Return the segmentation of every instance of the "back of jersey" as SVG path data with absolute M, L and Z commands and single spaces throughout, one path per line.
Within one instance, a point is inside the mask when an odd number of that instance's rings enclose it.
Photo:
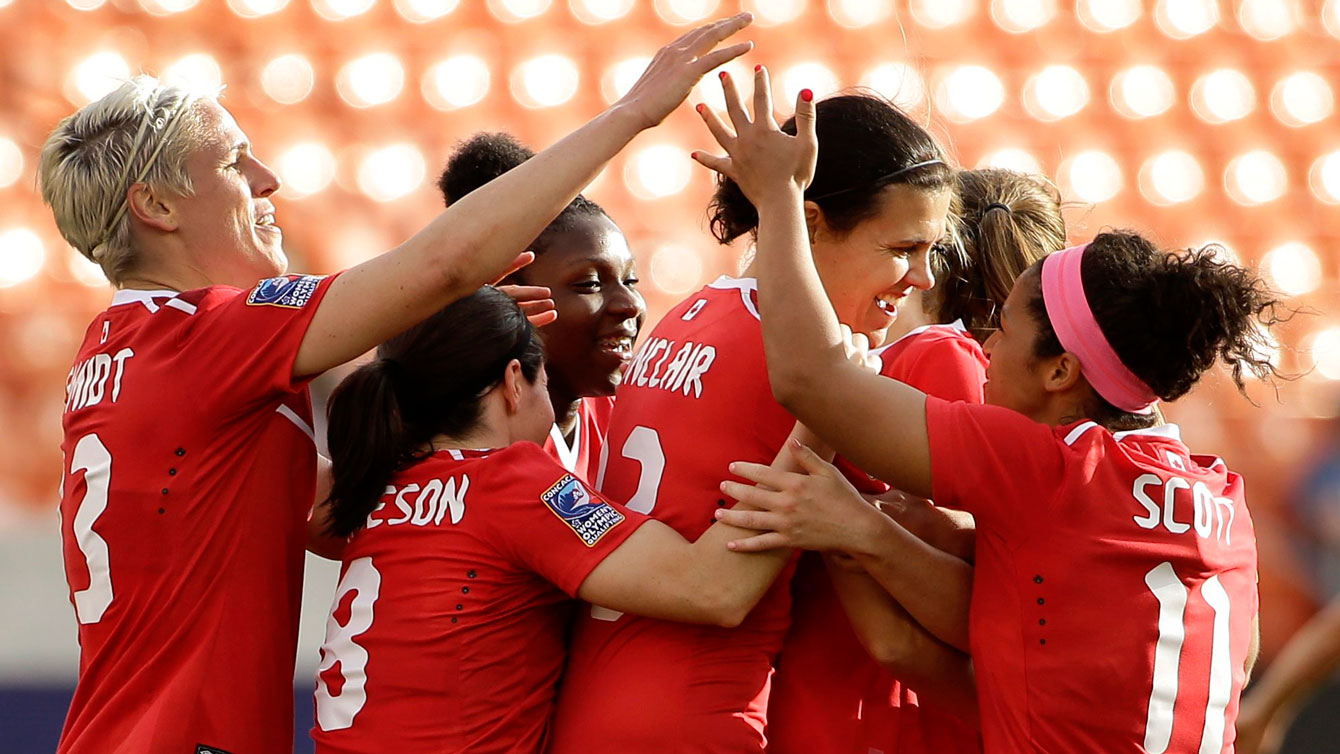
M 292 678 L 307 514 L 315 492 L 315 448 L 305 381 L 292 379 L 293 360 L 326 282 L 296 276 L 267 282 L 277 298 L 220 286 L 182 293 L 122 291 L 90 327 L 68 378 L 64 422 L 61 526 L 66 574 L 79 627 L 81 654 L 79 682 L 61 740 L 61 752 L 108 751 L 111 741 L 136 752 L 193 751 L 197 745 L 228 751 L 280 752 L 292 746 Z
M 712 523 L 715 509 L 734 504 L 718 491 L 732 461 L 772 462 L 795 422 L 773 399 L 768 382 L 753 280 L 722 277 L 679 304 L 655 327 L 629 368 L 620 387 L 596 482 L 603 495 L 672 526 L 688 540 L 696 540 Z M 789 621 L 788 568 L 739 629 L 693 626 L 616 613 L 597 606 L 584 609 L 578 620 L 560 700 L 551 753 L 603 750 L 730 751 L 760 749 L 771 666 Z

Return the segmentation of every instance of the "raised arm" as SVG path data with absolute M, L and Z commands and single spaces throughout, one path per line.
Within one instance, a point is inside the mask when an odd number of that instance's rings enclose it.
M 711 133 L 728 154 L 722 157 L 695 152 L 694 159 L 735 181 L 759 212 L 756 262 L 761 316 L 770 383 L 776 400 L 839 453 L 873 475 L 911 493 L 931 498 L 930 457 L 925 422 L 924 394 L 901 383 L 872 374 L 845 359 L 838 322 L 813 263 L 808 237 L 803 192 L 812 177 L 818 147 L 814 129 L 815 107 L 808 89 L 796 101 L 797 137 L 784 134 L 774 121 L 766 69 L 755 74 L 754 117 L 751 121 L 730 77 L 722 77 L 733 132 L 709 108 L 698 108 Z
M 294 365 L 294 376 L 314 375 L 354 358 L 453 301 L 500 277 L 520 253 L 599 171 L 601 167 L 641 131 L 656 125 L 681 103 L 703 74 L 751 49 L 750 42 L 715 50 L 718 44 L 752 22 L 750 14 L 741 14 L 691 31 L 657 52 L 641 77 L 623 98 L 584 126 L 511 171 L 455 202 L 418 233 L 393 250 L 346 271 L 331 284 L 300 346 Z

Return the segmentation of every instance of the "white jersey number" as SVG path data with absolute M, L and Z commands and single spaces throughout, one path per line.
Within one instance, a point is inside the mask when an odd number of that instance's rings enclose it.
M 654 509 L 665 468 L 665 456 L 657 430 L 644 426 L 635 426 L 625 441 L 620 453 L 626 459 L 637 461 L 640 466 L 638 485 L 633 495 L 626 504 L 627 509 L 648 515 Z M 591 614 L 596 620 L 616 621 L 623 615 L 619 612 L 592 604 Z M 597 489 L 603 489 L 608 450 L 608 444 L 602 450 L 596 483 Z
M 1188 591 L 1175 572 L 1171 563 L 1165 561 L 1148 572 L 1144 580 L 1159 603 L 1159 635 L 1154 658 L 1153 680 L 1147 716 L 1144 747 L 1151 754 L 1161 754 L 1168 749 L 1174 725 L 1173 715 L 1177 697 L 1180 657 L 1185 634 L 1184 612 L 1188 599 Z M 1222 750 L 1226 725 L 1225 712 L 1232 692 L 1232 664 L 1229 645 L 1230 601 L 1217 576 L 1212 576 L 1202 584 L 1201 595 L 1214 613 L 1208 699 L 1199 754 L 1217 754 Z
M 112 459 L 110 453 L 97 434 L 88 434 L 78 441 L 73 452 L 69 472 L 71 476 L 84 470 L 85 496 L 73 504 L 75 514 L 71 527 L 77 545 L 84 558 L 89 576 L 89 586 L 72 594 L 78 622 L 82 625 L 94 624 L 100 621 L 114 597 L 110 568 L 109 550 L 106 541 L 93 528 L 97 520 L 107 509 Z
M 367 650 L 354 639 L 369 630 L 374 620 L 373 607 L 379 596 L 381 576 L 368 556 L 351 561 L 337 588 L 326 627 L 326 638 L 321 650 L 321 662 L 318 668 L 315 696 L 317 725 L 325 732 L 351 728 L 355 717 L 366 703 L 366 668 L 369 657 Z M 344 682 L 338 695 L 332 694 L 323 677 L 338 661 Z M 335 618 L 335 609 L 350 592 L 354 592 L 348 622 L 342 625 Z

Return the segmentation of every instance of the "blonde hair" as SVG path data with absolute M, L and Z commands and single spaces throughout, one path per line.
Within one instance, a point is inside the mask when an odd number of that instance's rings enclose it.
M 61 121 L 42 148 L 38 172 L 43 200 L 52 210 L 58 228 L 68 243 L 89 259 L 99 264 L 110 281 L 116 285 L 137 261 L 131 244 L 130 223 L 127 214 L 127 193 L 134 184 L 145 183 L 154 189 L 186 197 L 194 191 L 186 167 L 186 157 L 199 146 L 202 133 L 200 109 L 194 106 L 203 95 L 182 87 L 160 84 L 156 78 L 139 75 Z
M 961 170 L 957 175 L 956 217 L 951 253 L 939 256 L 936 273 L 939 280 L 925 307 L 934 320 L 945 324 L 959 319 L 980 342 L 999 326 L 999 311 L 1018 277 L 1037 260 L 1066 246 L 1066 230 L 1058 192 L 1046 177 L 1002 169 Z

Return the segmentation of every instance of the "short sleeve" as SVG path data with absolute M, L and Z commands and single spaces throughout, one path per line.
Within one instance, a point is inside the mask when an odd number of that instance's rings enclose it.
M 261 281 L 249 291 L 220 286 L 183 293 L 177 299 L 191 308 L 189 324 L 183 329 L 180 344 L 183 353 L 189 354 L 191 364 L 206 372 L 208 376 L 197 381 L 206 397 L 234 402 L 245 406 L 298 390 L 311 378 L 293 378 L 292 371 L 297 352 L 320 303 L 336 276 L 289 275 Z
M 1062 484 L 1065 470 L 1064 444 L 1049 427 L 1006 408 L 947 401 L 928 396 L 926 403 L 926 421 L 931 456 L 933 499 L 939 504 L 968 511 L 978 519 L 979 524 L 998 530 L 1006 525 L 1025 521 L 1046 509 Z
M 983 400 L 986 360 L 977 342 L 965 337 L 954 336 L 938 338 L 920 338 L 914 341 L 885 367 L 882 373 L 940 399 L 980 404 Z
M 539 447 L 530 443 L 519 443 L 502 452 L 511 456 L 503 466 L 509 470 L 505 493 L 492 503 L 489 520 L 495 547 L 517 563 L 539 575 L 572 597 L 595 567 L 622 544 L 648 517 L 607 500 L 575 475 L 571 474 Z

